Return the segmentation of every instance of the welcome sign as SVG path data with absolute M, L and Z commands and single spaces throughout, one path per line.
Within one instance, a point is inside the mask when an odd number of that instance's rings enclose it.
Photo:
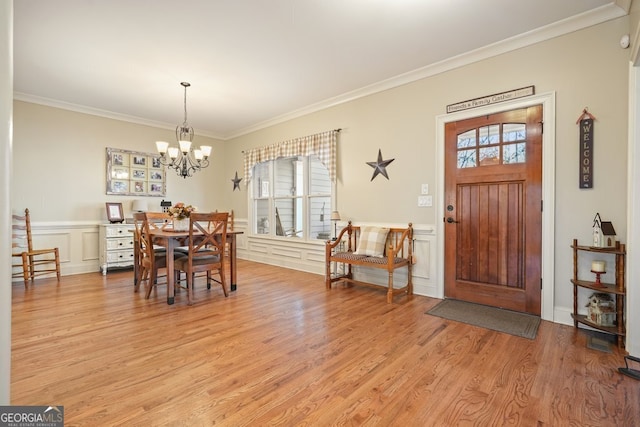
M 592 118 L 588 118 L 580 121 L 579 125 L 580 127 L 580 163 L 579 167 L 580 171 L 579 184 L 580 188 L 593 188 L 593 153 L 594 131 L 594 122 Z

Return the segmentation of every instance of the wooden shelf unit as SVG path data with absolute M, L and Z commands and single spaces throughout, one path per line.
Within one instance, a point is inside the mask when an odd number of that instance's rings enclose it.
M 580 323 L 595 329 L 612 334 L 617 336 L 617 343 L 620 348 L 624 348 L 626 335 L 624 309 L 626 293 L 625 282 L 625 267 L 626 249 L 625 245 L 617 241 L 615 248 L 602 248 L 579 245 L 577 239 L 573 239 L 572 250 L 573 248 L 573 278 L 571 281 L 573 285 L 573 310 L 572 317 L 574 321 L 574 327 L 577 328 Z M 616 307 L 615 326 L 604 326 L 596 324 L 588 320 L 587 316 L 578 314 L 578 288 L 583 288 L 614 295 Z M 594 281 L 578 280 L 578 264 L 580 251 L 613 255 L 615 258 L 615 283 L 603 283 L 599 285 Z

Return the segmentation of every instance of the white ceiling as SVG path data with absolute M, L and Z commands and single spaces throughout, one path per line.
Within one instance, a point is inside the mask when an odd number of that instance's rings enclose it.
M 200 134 L 225 139 L 311 111 L 421 78 L 462 64 L 624 15 L 631 0 L 602 0 L 55 0 L 14 0 L 14 92 L 17 99 L 171 128 L 184 121 L 182 80 L 192 83 L 187 95 L 188 122 Z

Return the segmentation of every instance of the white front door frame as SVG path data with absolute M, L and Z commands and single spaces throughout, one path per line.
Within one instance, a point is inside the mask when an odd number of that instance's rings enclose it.
M 542 195 L 544 208 L 542 214 L 542 272 L 541 319 L 554 321 L 554 296 L 555 292 L 554 275 L 554 249 L 555 235 L 554 231 L 555 189 L 555 91 L 515 100 L 437 116 L 436 121 L 436 177 L 437 181 L 436 220 L 437 273 L 436 278 L 436 296 L 444 299 L 444 222 L 439 218 L 444 218 L 444 167 L 445 145 L 445 127 L 447 123 L 500 112 L 542 104 L 544 129 L 542 137 L 543 149 L 543 158 Z

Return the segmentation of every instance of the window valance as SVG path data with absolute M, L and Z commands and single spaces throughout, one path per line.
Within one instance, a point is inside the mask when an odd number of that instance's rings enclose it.
M 244 174 L 247 184 L 251 179 L 252 168 L 258 163 L 274 160 L 280 157 L 305 156 L 316 155 L 320 161 L 329 171 L 329 175 L 332 182 L 336 182 L 336 146 L 338 130 L 333 130 L 298 138 L 262 147 L 257 148 L 244 152 Z

